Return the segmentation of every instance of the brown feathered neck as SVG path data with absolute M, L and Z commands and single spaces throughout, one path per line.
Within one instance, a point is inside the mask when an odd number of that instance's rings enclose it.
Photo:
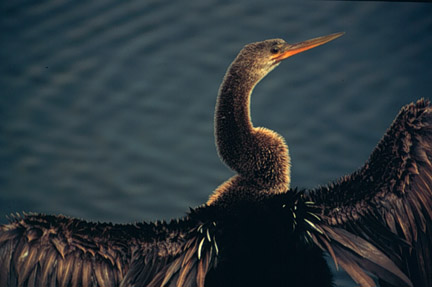
M 233 182 L 241 182 L 259 190 L 264 190 L 268 192 L 280 192 L 288 189 L 290 181 L 290 159 L 288 153 L 288 148 L 281 136 L 271 130 L 253 127 L 250 116 L 250 96 L 255 86 L 272 68 L 264 71 L 255 63 L 253 59 L 249 59 L 240 54 L 229 68 L 220 87 L 215 112 L 215 133 L 217 149 L 220 157 L 231 169 L 237 172 L 241 180 L 230 180 L 221 186 L 209 202 L 214 201 L 218 193 L 234 189 Z

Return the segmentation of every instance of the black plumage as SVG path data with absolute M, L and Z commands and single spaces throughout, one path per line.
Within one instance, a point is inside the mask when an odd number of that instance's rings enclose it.
M 336 264 L 344 268 L 359 285 L 366 286 L 376 285 L 369 274 L 374 274 L 383 286 L 432 286 L 432 107 L 428 101 L 420 100 L 403 108 L 366 163 L 360 170 L 329 185 L 310 190 L 290 189 L 290 160 L 287 147 L 282 137 L 271 130 L 253 127 L 250 118 L 249 107 L 250 95 L 255 85 L 285 58 L 330 41 L 343 34 L 339 33 L 310 40 L 292 45 L 278 39 L 249 44 L 241 51 L 228 70 L 220 88 L 215 117 L 216 142 L 221 160 L 238 173 L 219 187 L 205 205 L 191 210 L 184 218 L 167 222 L 125 224 L 92 223 L 68 217 L 33 214 L 14 216 L 9 224 L 0 226 L 0 286 L 200 286 L 332 286 L 332 276 L 322 253 L 328 252 Z

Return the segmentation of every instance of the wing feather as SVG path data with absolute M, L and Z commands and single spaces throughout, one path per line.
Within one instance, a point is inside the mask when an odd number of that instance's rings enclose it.
M 100 228 L 99 224 L 89 223 L 87 230 L 82 226 L 88 224 L 80 220 L 59 216 L 33 215 L 17 216 L 8 224 L 0 226 L 0 278 L 0 286 L 103 286 L 118 285 L 122 276 L 122 270 L 127 269 L 127 252 L 123 251 L 121 245 L 116 246 L 116 240 L 100 239 L 100 247 L 91 252 L 88 246 L 92 239 L 83 240 L 79 237 L 88 232 L 89 239 Z M 105 227 L 109 229 L 111 225 L 106 225 Z M 122 269 L 116 267 L 121 265 Z
M 158 263 L 150 264 L 141 264 L 145 262 L 144 255 L 138 253 L 134 255 L 130 269 L 121 285 L 123 287 L 131 286 L 142 287 L 167 287 L 171 286 L 194 287 L 204 287 L 206 276 L 210 270 L 216 266 L 216 259 L 217 255 L 215 251 L 217 248 L 215 239 L 216 225 L 213 221 L 209 223 L 201 224 L 189 229 L 185 235 L 184 242 L 179 245 L 177 254 L 172 253 L 162 257 L 154 255 L 154 258 L 158 260 Z M 157 266 L 159 267 L 151 270 L 152 266 Z M 152 274 L 152 276 L 145 276 L 145 274 Z
M 92 265 L 87 261 L 83 261 L 82 264 L 83 264 L 82 271 L 82 286 L 91 286 L 91 281 Z
M 163 222 L 128 225 L 96 224 L 62 216 L 26 215 L 24 217 L 18 216 L 9 224 L 0 226 L 0 286 L 119 286 L 173 286 L 180 282 L 184 286 L 203 286 L 207 272 L 212 268 L 215 257 L 211 241 L 215 237 L 196 220 L 192 220 L 188 217 L 167 223 Z M 198 258 L 198 240 L 205 238 L 205 244 L 201 250 L 202 258 Z
M 377 275 L 381 279 L 394 286 L 412 283 L 416 286 L 432 286 L 432 117 L 432 108 L 429 102 L 422 99 L 403 108 L 373 152 L 365 165 L 358 171 L 328 186 L 318 188 L 308 193 L 306 199 L 314 202 L 318 209 L 316 213 L 321 220 L 315 223 L 325 231 L 326 236 L 316 233 L 312 239 L 323 249 L 329 251 L 333 258 L 340 263 L 360 285 L 372 286 L 367 274 L 358 270 L 362 268 Z M 384 257 L 395 263 L 396 267 L 380 261 Z M 363 252 L 371 248 L 377 249 L 369 255 Z M 405 274 L 409 277 L 408 281 L 404 278 Z M 366 249 L 365 241 L 370 245 Z

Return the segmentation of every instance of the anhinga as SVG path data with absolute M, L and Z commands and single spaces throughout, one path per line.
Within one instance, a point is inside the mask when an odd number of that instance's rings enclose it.
M 8 224 L 0 226 L 0 286 L 263 286 L 332 286 L 332 275 L 323 256 L 324 251 L 329 253 L 337 265 L 342 266 L 359 285 L 366 286 L 376 285 L 368 273 L 374 274 L 384 286 L 432 286 L 432 108 L 428 101 L 421 100 L 402 109 L 363 167 L 354 173 L 326 186 L 310 190 L 290 189 L 290 161 L 286 144 L 281 136 L 270 130 L 253 127 L 250 119 L 249 100 L 254 86 L 284 59 L 332 40 L 343 34 L 338 33 L 291 45 L 280 39 L 273 39 L 246 45 L 228 69 L 219 92 L 215 117 L 216 143 L 220 157 L 237 174 L 219 187 L 206 204 L 190 211 L 184 218 L 168 222 L 142 223 L 124 225 L 88 222 L 73 218 L 33 214 L 17 216 Z

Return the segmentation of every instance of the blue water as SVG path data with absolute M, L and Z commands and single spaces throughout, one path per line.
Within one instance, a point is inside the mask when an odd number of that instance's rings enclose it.
M 187 209 L 205 202 L 212 191 L 232 174 L 218 159 L 213 140 L 213 112 L 218 87 L 227 67 L 245 43 L 277 37 L 293 42 L 341 31 L 347 32 L 344 36 L 330 43 L 287 60 L 260 83 L 254 93 L 251 107 L 254 124 L 274 129 L 285 137 L 292 153 L 292 186 L 311 187 L 328 182 L 353 171 L 362 165 L 401 107 L 421 97 L 431 97 L 432 83 L 432 4 L 327 1 L 301 2 L 277 1 L 192 1 L 175 3 L 171 1 L 111 1 L 1 1 L 0 9 L 0 222 L 6 222 L 5 215 L 12 212 L 31 211 L 56 214 L 61 213 L 90 220 L 124 222 L 161 219 L 182 216 Z M 342 272 L 336 276 L 338 286 L 353 286 Z

